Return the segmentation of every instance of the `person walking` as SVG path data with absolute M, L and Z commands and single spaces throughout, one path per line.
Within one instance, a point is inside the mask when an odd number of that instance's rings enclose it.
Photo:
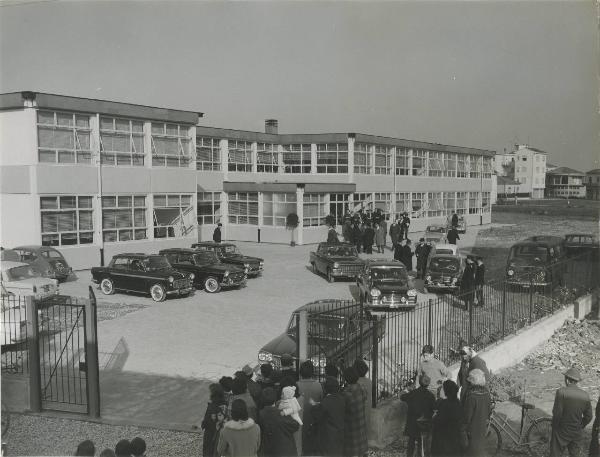
M 456 228 L 452 227 L 448 232 L 446 236 L 448 243 L 451 244 L 456 245 L 457 240 L 461 239 Z
M 361 247 L 363 243 L 362 236 L 362 232 L 361 230 L 358 222 L 355 222 L 352 229 L 352 238 L 353 242 L 355 245 L 358 253 L 362 252 L 361 251 Z
M 301 378 L 297 383 L 298 391 L 302 400 L 301 406 L 303 413 L 303 419 L 304 424 L 302 428 L 302 449 L 303 455 L 315 455 L 317 452 L 315 430 L 313 413 L 313 405 L 320 403 L 323 398 L 323 388 L 320 382 L 314 378 L 314 366 L 311 360 L 306 360 L 301 364 L 299 372 Z
M 384 253 L 384 250 L 386 233 L 385 229 L 381 223 L 377 224 L 376 222 L 375 227 L 375 244 L 377 247 L 377 252 L 380 253 Z
M 415 249 L 415 254 L 417 261 L 417 278 L 424 279 L 425 276 L 426 264 L 428 256 L 428 249 L 424 238 L 420 238 L 418 244 Z
M 463 444 L 466 444 L 465 456 L 474 457 L 487 457 L 485 446 L 485 438 L 488 420 L 491 413 L 491 396 L 489 391 L 486 386 L 486 379 L 483 371 L 479 369 L 475 369 L 470 371 L 467 379 L 468 385 L 463 405 L 463 411 L 462 434 Z
M 437 412 L 433 418 L 431 455 L 435 457 L 462 457 L 462 453 L 460 441 L 462 418 L 462 409 L 458 397 L 458 387 L 455 382 L 449 379 L 443 382 L 441 393 L 443 398 L 436 404 Z
M 476 266 L 474 278 L 474 282 L 476 293 L 477 305 L 481 307 L 484 306 L 484 295 L 485 273 L 485 266 L 482 257 L 478 256 L 476 259 Z
M 467 380 L 470 372 L 475 369 L 481 370 L 484 374 L 485 380 L 489 381 L 490 374 L 485 361 L 469 346 L 465 346 L 460 350 L 461 360 L 461 365 L 457 377 L 457 384 L 461 390 L 460 393 L 461 404 L 463 402 L 467 391 L 468 384 Z
M 430 380 L 429 389 L 436 398 L 438 398 L 438 394 L 443 382 L 451 377 L 451 372 L 441 360 L 434 357 L 434 347 L 428 344 L 423 346 L 421 359 L 420 359 L 417 370 L 418 375 L 427 375 Z
M 227 410 L 227 402 L 225 398 L 223 387 L 219 384 L 209 384 L 210 397 L 201 426 L 203 432 L 203 457 L 219 457 L 216 453 L 216 448 L 218 441 L 220 432 L 226 420 Z
M 346 403 L 345 398 L 340 392 L 340 387 L 337 378 L 332 376 L 327 376 L 324 382 L 324 391 L 325 395 L 320 404 L 314 406 L 313 412 L 317 430 L 317 439 L 319 454 L 326 457 L 342 457 L 344 454 L 345 430 Z
M 476 269 L 473 260 L 468 256 L 466 260 L 466 265 L 461 279 L 460 290 L 461 297 L 465 304 L 466 309 L 469 310 L 474 303 L 475 285 L 475 275 Z
M 429 390 L 430 380 L 428 376 L 423 374 L 418 377 L 419 387 L 411 391 L 406 391 L 399 397 L 402 401 L 406 402 L 408 406 L 406 422 L 404 434 L 408 437 L 406 457 L 413 457 L 416 449 L 424 449 L 424 456 L 429 456 L 431 447 L 429 431 L 423 430 L 424 426 L 418 423 L 425 420 L 425 424 L 432 419 L 435 403 L 435 397 Z
M 220 434 L 217 446 L 217 451 L 219 456 L 234 457 L 257 457 L 260 444 L 260 429 L 253 419 L 249 417 L 245 402 L 241 399 L 237 399 L 232 402 L 231 413 L 232 420 L 226 422 Z
M 561 457 L 566 449 L 571 457 L 580 456 L 583 450 L 583 430 L 592 419 L 592 410 L 591 401 L 588 393 L 578 387 L 577 383 L 583 379 L 578 368 L 572 367 L 564 373 L 565 386 L 558 389 L 556 393 L 552 413 L 552 433 L 550 443 L 550 457 Z
M 262 392 L 262 397 L 261 402 L 264 406 L 259 415 L 258 423 L 261 433 L 260 455 L 266 457 L 295 457 L 298 455 L 295 441 L 294 434 L 299 428 L 299 423 L 289 416 L 283 416 L 275 405 L 277 394 L 275 390 L 271 387 L 267 387 Z
M 372 383 L 371 379 L 367 377 L 369 371 L 369 367 L 363 359 L 359 358 L 354 362 L 353 366 L 358 374 L 359 376 L 357 383 L 363 390 L 365 394 L 365 401 L 364 405 L 366 422 L 366 426 L 367 434 L 369 433 L 370 428 L 372 404 Z
M 592 427 L 592 435 L 589 450 L 589 457 L 600 457 L 600 398 L 599 398 L 596 405 L 595 414 L 595 418 Z
M 398 218 L 396 218 L 392 223 L 390 226 L 389 230 L 389 234 L 391 239 L 391 249 L 394 251 L 398 242 L 401 238 L 401 232 L 402 230 Z
M 410 239 L 406 239 L 403 247 L 402 248 L 402 261 L 406 267 L 407 271 L 408 272 L 412 271 L 412 258 L 414 254 L 411 249 L 411 241 Z
M 364 252 L 367 254 L 372 254 L 372 250 L 374 239 L 375 233 L 372 227 L 370 222 L 366 222 L 363 234 L 363 242 Z
M 344 371 L 344 379 L 346 383 L 343 393 L 345 401 L 344 440 L 344 451 L 343 455 L 347 457 L 362 457 L 368 450 L 368 439 L 366 425 L 366 418 L 364 406 L 365 402 L 365 394 L 362 388 L 357 384 L 359 377 L 357 371 L 352 367 L 347 367 Z
M 221 243 L 222 239 L 222 235 L 221 231 L 222 223 L 218 223 L 216 228 L 214 229 L 213 236 L 213 241 L 217 243 Z
M 402 232 L 401 239 L 408 239 L 408 234 L 411 222 L 407 212 L 406 214 L 406 212 L 402 214 L 404 215 L 403 216 L 401 224 Z
M 352 236 L 352 226 L 350 218 L 347 218 L 344 222 L 342 228 L 342 234 L 345 242 L 348 243 L 353 243 Z
M 386 245 L 386 241 L 388 230 L 388 224 L 385 215 L 382 215 L 381 220 L 379 224 L 383 232 L 383 233 L 382 254 L 384 251 L 384 249 Z
M 403 260 L 403 240 L 398 240 L 394 246 L 394 259 L 404 263 Z
M 458 226 L 459 218 L 455 211 L 452 212 L 451 221 L 451 227 L 453 228 L 457 228 Z

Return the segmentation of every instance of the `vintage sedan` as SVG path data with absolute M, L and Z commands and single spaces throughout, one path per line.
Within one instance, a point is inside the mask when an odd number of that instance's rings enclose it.
M 445 244 L 439 243 L 441 244 L 433 244 L 429 255 L 432 256 L 437 254 L 459 255 L 461 252 L 460 248 L 454 244 Z
M 355 359 L 369 354 L 373 345 L 374 330 L 378 329 L 377 337 L 381 339 L 385 334 L 386 318 L 376 320 L 368 318 L 366 314 L 361 312 L 361 307 L 358 303 L 341 300 L 327 299 L 309 303 L 295 310 L 292 314 L 286 329 L 283 333 L 265 344 L 258 352 L 258 364 L 270 363 L 278 370 L 281 366 L 281 355 L 290 353 L 294 358 L 297 353 L 298 325 L 300 312 L 306 312 L 307 331 L 307 358 L 311 360 L 318 371 L 319 375 L 323 375 L 326 364 L 333 364 L 339 367 L 343 367 L 353 363 Z
M 442 225 L 429 225 L 426 229 L 424 235 L 425 241 L 437 244 L 447 243 L 447 236 L 448 230 L 446 226 Z
M 163 301 L 170 295 L 184 296 L 189 294 L 193 289 L 194 274 L 183 273 L 175 270 L 164 256 L 156 255 L 149 255 L 138 253 L 124 253 L 114 256 L 107 267 L 95 267 L 91 268 L 92 281 L 97 284 L 102 292 L 107 295 L 113 294 L 117 291 L 150 294 L 153 300 L 159 302 Z
M 57 250 L 48 246 L 29 245 L 25 246 L 15 247 L 14 249 L 20 256 L 21 261 L 30 264 L 44 276 L 52 279 L 56 279 L 60 282 L 64 281 L 71 275 L 72 271 L 62 254 Z
M 429 257 L 425 275 L 424 286 L 425 293 L 436 291 L 443 292 L 459 292 L 462 278 L 466 264 L 466 258 L 463 256 L 444 254 L 437 254 Z
M 193 249 L 177 248 L 160 250 L 159 254 L 165 256 L 171 265 L 176 269 L 180 271 L 194 274 L 194 286 L 209 293 L 215 293 L 224 288 L 229 288 L 240 287 L 246 283 L 246 270 L 242 269 L 230 264 L 222 263 L 214 251 L 202 251 Z
M 592 260 L 598 260 L 600 251 L 600 244 L 598 236 L 593 234 L 567 234 L 565 237 L 565 246 L 567 254 L 570 257 L 582 256 L 586 254 L 590 255 Z
M 30 265 L 22 262 L 3 261 L 0 265 L 0 278 L 2 295 L 31 296 L 38 300 L 42 300 L 58 294 L 58 280 L 47 278 L 40 276 L 39 272 Z
M 412 282 L 412 278 L 408 276 L 405 266 L 400 261 L 385 259 L 366 259 L 364 269 L 357 277 L 356 281 L 360 296 L 361 301 L 372 311 L 388 311 L 412 309 L 417 305 L 417 292 Z
M 222 262 L 234 265 L 247 271 L 247 275 L 250 277 L 256 277 L 263 271 L 264 265 L 264 261 L 262 258 L 247 256 L 243 255 L 239 249 L 235 244 L 229 243 L 203 242 L 192 244 L 192 248 L 199 250 L 203 250 L 214 251 Z
M 319 243 L 317 251 L 310 252 L 310 256 L 309 261 L 315 273 L 325 274 L 329 282 L 333 282 L 338 278 L 350 278 L 354 279 L 364 268 L 364 261 L 358 257 L 358 253 L 354 245 L 347 243 Z
M 534 287 L 549 290 L 563 282 L 566 266 L 565 262 L 566 252 L 563 238 L 552 236 L 534 236 L 516 243 L 510 248 L 506 266 L 506 280 L 507 284 L 524 288 Z

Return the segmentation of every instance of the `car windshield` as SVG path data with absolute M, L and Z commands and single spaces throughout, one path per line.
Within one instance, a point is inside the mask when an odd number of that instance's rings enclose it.
M 194 259 L 196 264 L 213 263 L 220 263 L 220 261 L 217 255 L 214 251 L 203 251 L 205 252 L 201 252 L 194 254 Z
M 5 274 L 8 279 L 13 281 L 17 281 L 29 278 L 37 277 L 39 276 L 35 270 L 31 266 L 27 265 L 21 265 L 23 266 L 14 267 L 7 270 Z
M 427 228 L 427 232 L 444 233 L 445 233 L 445 227 L 441 226 L 430 226 L 428 227 Z
M 457 272 L 459 269 L 460 263 L 458 259 L 446 258 L 442 258 L 444 257 L 438 258 L 435 257 L 431 259 L 430 268 L 433 270 L 440 271 L 453 272 Z
M 172 268 L 170 264 L 166 258 L 161 256 L 154 256 L 146 258 L 143 262 L 146 271 L 154 271 L 168 269 Z
M 407 279 L 407 273 L 404 268 L 392 267 L 378 267 L 371 269 L 371 274 L 374 280 L 379 281 L 399 281 L 397 280 L 406 281 Z
M 454 251 L 452 249 L 448 248 L 444 248 L 440 249 L 436 249 L 436 252 L 439 254 L 444 254 L 453 255 L 454 253 Z
M 45 251 L 42 251 L 41 253 L 43 257 L 57 259 L 62 259 L 62 255 L 57 251 L 49 250 Z
M 321 249 L 323 253 L 328 256 L 358 256 L 357 252 L 355 247 L 349 246 L 328 246 Z
M 225 245 L 220 247 L 220 250 L 221 254 L 226 255 L 242 255 L 237 246 L 233 245 Z
M 530 259 L 536 262 L 545 262 L 548 257 L 548 252 L 546 247 L 530 244 L 532 245 L 523 245 L 515 246 L 511 249 L 510 254 L 510 259 L 522 258 L 523 259 Z

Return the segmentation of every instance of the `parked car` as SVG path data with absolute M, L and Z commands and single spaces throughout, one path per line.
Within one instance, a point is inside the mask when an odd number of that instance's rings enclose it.
M 62 254 L 54 248 L 47 246 L 32 245 L 16 247 L 13 249 L 20 255 L 20 261 L 30 264 L 44 276 L 52 279 L 56 279 L 60 282 L 64 281 L 71 275 L 72 271 Z
M 355 246 L 349 243 L 319 243 L 317 250 L 310 253 L 309 263 L 311 264 L 313 271 L 318 274 L 325 274 L 329 282 L 334 282 L 336 278 L 350 278 L 354 279 L 364 268 L 364 261 L 358 257 L 358 253 Z
M 2 295 L 31 296 L 38 301 L 55 295 L 58 293 L 58 280 L 47 278 L 40 276 L 39 272 L 30 265 L 22 262 L 2 261 L 0 264 L 0 273 L 1 291 Z
M 428 225 L 425 231 L 424 237 L 426 242 L 430 242 L 438 244 L 447 243 L 447 238 L 446 238 L 448 230 L 447 230 L 446 226 L 442 225 Z
M 194 273 L 187 274 L 175 270 L 164 256 L 158 255 L 148 255 L 140 253 L 124 253 L 114 256 L 107 267 L 95 267 L 91 268 L 92 281 L 99 285 L 101 291 L 106 295 L 110 295 L 118 291 L 150 294 L 153 300 L 158 302 L 163 301 L 170 295 L 184 296 L 189 294 L 193 289 Z
M 433 244 L 429 256 L 432 256 L 438 254 L 459 255 L 461 252 L 460 248 L 456 245 L 452 244 L 445 244 L 439 243 L 441 244 Z
M 297 309 L 293 312 L 286 329 L 282 334 L 265 344 L 258 352 L 258 364 L 270 363 L 278 370 L 281 366 L 281 355 L 290 353 L 294 358 L 297 353 L 297 345 L 298 333 L 297 324 L 299 313 L 305 310 L 307 314 L 307 335 L 308 351 L 307 356 L 322 375 L 325 367 L 328 363 L 343 367 L 351 363 L 358 357 L 369 354 L 373 344 L 374 329 L 378 329 L 378 338 L 381 339 L 385 333 L 386 318 L 377 320 L 367 319 L 361 312 L 360 304 L 354 302 L 349 306 L 347 301 L 331 299 L 312 302 Z
M 600 251 L 600 244 L 598 236 L 593 234 L 567 234 L 565 237 L 565 244 L 566 252 L 569 257 L 575 257 L 588 253 L 592 256 L 590 260 L 598 260 Z
M 221 262 L 214 251 L 204 251 L 192 249 L 178 248 L 160 250 L 159 254 L 165 256 L 171 265 L 176 269 L 183 272 L 194 274 L 194 286 L 199 289 L 203 289 L 209 293 L 214 293 L 218 292 L 223 288 L 228 288 L 239 287 L 246 283 L 246 275 L 245 270 L 229 264 L 225 264 Z
M 247 270 L 247 275 L 250 277 L 256 277 L 263 271 L 264 265 L 264 261 L 262 258 L 247 256 L 243 255 L 239 249 L 235 244 L 229 243 L 201 242 L 192 245 L 193 249 L 214 251 L 222 262 L 234 265 Z
M 509 285 L 526 288 L 533 287 L 551 288 L 562 283 L 565 270 L 566 251 L 563 238 L 552 236 L 534 236 L 516 243 L 510 248 L 506 268 L 506 280 Z
M 6 249 L 2 247 L 0 247 L 0 261 L 4 261 L 21 262 L 21 258 L 19 254 L 15 251 L 11 249 Z
M 356 281 L 360 296 L 364 304 L 374 311 L 387 311 L 401 309 L 414 309 L 417 303 L 417 292 L 412 282 L 412 278 L 409 277 L 405 267 L 400 261 L 385 259 L 367 259 L 365 263 L 364 269 L 357 277 Z
M 462 234 L 466 233 L 467 228 L 467 224 L 466 219 L 463 215 L 458 215 L 458 218 L 457 231 Z M 452 215 L 448 215 L 446 226 L 448 232 L 452 227 L 451 219 Z
M 425 274 L 424 289 L 426 293 L 434 291 L 437 292 L 459 292 L 462 278 L 466 264 L 466 258 L 462 256 L 447 254 L 436 254 L 432 256 L 429 256 Z

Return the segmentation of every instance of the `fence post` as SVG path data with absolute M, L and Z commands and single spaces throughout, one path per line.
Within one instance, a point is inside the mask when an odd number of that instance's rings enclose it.
M 528 324 L 530 325 L 532 324 L 533 308 L 533 277 L 531 274 L 530 277 L 529 298 L 529 317 Z
M 307 328 L 308 328 L 307 311 L 305 310 L 301 310 L 298 315 L 298 324 L 299 322 L 298 331 L 299 338 L 298 345 L 299 350 L 298 357 L 298 361 L 303 361 L 307 360 L 308 349 Z M 319 359 L 319 364 L 321 362 Z
M 379 329 L 380 321 L 384 322 L 383 318 L 378 316 L 373 316 L 373 331 L 372 352 L 371 356 L 372 364 L 372 372 L 371 376 L 372 382 L 372 406 L 374 409 L 377 405 L 378 373 L 378 364 L 379 360 L 378 356 L 379 336 Z
M 360 294 L 359 303 L 360 314 L 359 325 L 360 335 L 364 335 L 364 322 L 366 318 L 364 307 L 364 303 L 363 299 L 362 294 Z M 365 352 L 364 353 L 363 343 L 363 338 L 361 337 L 359 343 L 361 357 Z
M 37 309 L 37 305 L 32 296 L 25 297 L 26 313 L 27 318 L 31 323 L 31 327 L 32 331 L 29 337 L 29 350 L 30 398 L 30 408 L 32 412 L 41 412 L 41 381 L 40 364 L 39 341 L 39 326 Z
M 502 339 L 504 339 L 506 335 L 506 308 L 507 290 L 507 285 L 506 281 L 503 281 L 502 305 L 502 320 L 501 324 L 502 334 Z
M 432 342 L 432 337 L 433 317 L 433 301 L 432 299 L 428 299 L 428 344 L 430 345 L 434 344 Z
M 468 306 L 468 313 L 469 323 L 468 336 L 469 346 L 472 346 L 473 342 L 473 307 L 474 309 L 473 303 L 469 302 L 467 306 Z
M 87 340 L 86 343 L 86 359 L 88 386 L 88 410 L 90 416 L 96 418 L 100 417 L 100 396 L 99 373 L 98 341 L 97 334 L 97 304 L 95 295 L 91 286 L 89 286 L 89 302 L 86 303 L 86 314 L 91 317 L 85 320 Z

